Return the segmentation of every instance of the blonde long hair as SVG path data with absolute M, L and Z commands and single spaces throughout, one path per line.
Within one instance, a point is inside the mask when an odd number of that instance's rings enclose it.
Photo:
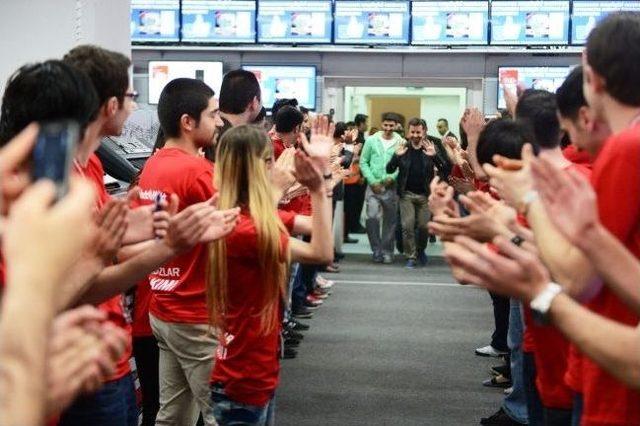
M 248 210 L 256 228 L 257 236 L 258 261 L 261 268 L 263 280 L 254 285 L 262 285 L 264 291 L 255 315 L 261 316 L 261 333 L 268 334 L 278 327 L 280 302 L 284 298 L 286 275 L 288 268 L 288 252 L 283 259 L 281 240 L 281 232 L 287 232 L 277 213 L 274 203 L 272 189 L 267 173 L 265 161 L 272 157 L 271 143 L 263 130 L 251 125 L 243 125 L 227 130 L 218 144 L 215 167 L 214 182 L 219 194 L 218 208 L 222 210 L 239 206 Z M 225 240 L 221 239 L 210 244 L 209 251 L 207 296 L 210 324 L 223 332 L 227 331 L 224 316 L 228 308 L 228 288 L 234 283 L 229 281 L 227 263 L 227 249 Z

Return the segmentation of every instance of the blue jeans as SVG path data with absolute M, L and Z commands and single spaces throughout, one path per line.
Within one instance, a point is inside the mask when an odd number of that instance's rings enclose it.
M 525 353 L 523 355 L 523 370 L 524 386 L 527 399 L 527 404 L 529 419 L 529 424 L 532 426 L 540 426 L 544 425 L 544 413 L 542 404 L 535 384 L 536 378 L 536 367 L 533 353 Z
M 529 422 L 527 407 L 527 401 L 524 387 L 523 376 L 523 355 L 522 351 L 523 329 L 523 324 L 521 315 L 520 302 L 514 299 L 510 299 L 509 325 L 508 330 L 507 341 L 510 352 L 512 387 L 512 391 L 504 400 L 503 409 L 511 419 L 523 424 L 528 424 Z
M 219 426 L 271 426 L 275 425 L 275 396 L 263 407 L 244 404 L 233 401 L 227 397 L 221 384 L 217 383 L 211 386 L 214 411 L 214 417 Z
M 578 426 L 580 425 L 583 408 L 583 395 L 579 393 L 575 393 L 573 400 L 573 406 L 571 426 Z
M 61 416 L 59 426 L 138 426 L 138 409 L 136 405 L 136 400 L 132 375 L 130 373 L 122 378 L 105 384 L 99 391 L 92 395 L 79 397 Z

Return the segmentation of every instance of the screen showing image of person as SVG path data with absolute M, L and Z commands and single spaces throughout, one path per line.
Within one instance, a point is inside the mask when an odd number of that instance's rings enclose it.
M 409 23 L 410 19 L 409 2 L 401 1 L 362 1 L 336 0 L 335 5 L 334 40 L 335 44 L 409 44 Z
M 255 27 L 256 5 L 255 1 L 236 0 L 232 1 L 224 0 L 182 0 L 182 41 L 187 42 L 232 43 L 255 43 Z
M 132 42 L 179 42 L 180 15 L 180 5 L 179 0 L 132 0 L 130 12 L 130 33 Z
M 569 1 L 555 0 L 529 1 L 514 1 L 496 0 L 491 3 L 491 17 L 492 27 L 491 44 L 514 45 L 548 45 L 567 44 L 570 12 Z
M 605 1 L 583 0 L 573 0 L 572 21 L 571 44 L 578 45 L 585 44 L 588 36 L 591 31 L 601 20 L 612 12 L 623 11 L 640 11 L 640 1 Z
M 305 1 L 260 0 L 258 4 L 258 41 L 276 43 L 330 43 L 332 38 L 332 26 L 333 20 L 331 0 Z
M 488 32 L 489 4 L 486 0 L 480 1 L 415 1 L 411 2 L 412 32 L 412 45 L 484 45 L 488 43 Z

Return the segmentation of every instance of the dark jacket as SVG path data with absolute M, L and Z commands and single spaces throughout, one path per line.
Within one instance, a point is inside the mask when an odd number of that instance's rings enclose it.
M 399 172 L 397 180 L 397 191 L 401 197 L 404 193 L 406 188 L 410 166 L 410 158 L 407 151 L 403 156 L 398 156 L 395 152 L 386 167 L 386 173 L 392 173 L 399 169 Z M 422 161 L 422 166 L 426 171 L 427 178 L 424 183 L 426 194 L 429 195 L 429 185 L 435 174 L 434 166 L 436 165 L 434 161 L 435 157 L 426 155 L 421 149 L 420 151 L 420 157 Z M 413 149 L 410 145 L 409 150 Z

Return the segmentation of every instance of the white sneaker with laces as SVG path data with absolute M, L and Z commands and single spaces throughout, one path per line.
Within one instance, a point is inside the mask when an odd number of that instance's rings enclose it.
M 508 354 L 508 352 L 500 351 L 496 349 L 492 346 L 491 345 L 487 345 L 487 346 L 475 349 L 475 353 L 477 356 L 488 357 L 499 357 L 504 356 Z

